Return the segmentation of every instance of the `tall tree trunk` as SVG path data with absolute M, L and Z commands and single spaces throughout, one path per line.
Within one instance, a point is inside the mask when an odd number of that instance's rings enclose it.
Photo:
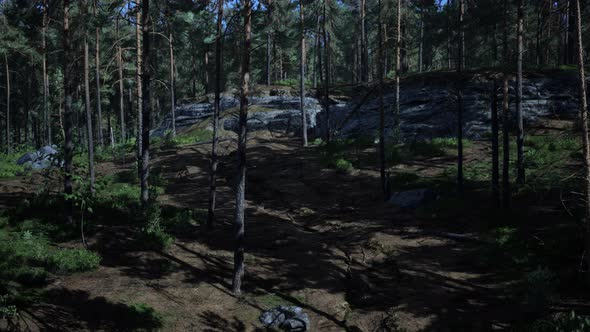
M 420 29 L 419 50 L 419 58 L 418 69 L 420 73 L 423 71 L 423 53 L 424 33 L 424 17 L 423 10 L 421 10 L 420 15 Z
M 72 138 L 73 117 L 72 102 L 71 67 L 72 63 L 70 34 L 69 17 L 69 0 L 63 0 L 63 72 L 64 94 L 64 157 L 64 183 L 65 205 L 64 213 L 65 215 L 65 221 L 69 224 L 73 224 L 73 202 L 71 196 L 73 192 L 72 178 L 73 164 L 73 158 L 74 146 Z
M 150 0 L 143 0 L 142 9 L 142 20 L 140 21 L 142 25 L 142 36 L 143 44 L 141 76 L 142 94 L 142 107 L 141 111 L 142 125 L 142 130 L 141 134 L 142 138 L 141 163 L 141 201 L 143 206 L 146 207 L 149 200 L 149 190 L 148 186 L 149 170 L 149 149 L 150 143 L 149 139 L 150 123 L 150 112 L 151 108 L 150 89 L 151 70 L 150 61 L 150 35 L 151 19 L 149 9 Z
M 588 109 L 586 83 L 585 79 L 584 58 L 582 36 L 581 8 L 579 0 L 575 0 L 576 20 L 576 39 L 579 80 L 580 108 L 580 118 L 582 129 L 583 142 L 584 164 L 585 168 L 584 172 L 585 190 L 585 204 L 586 250 L 588 253 L 590 249 L 590 147 L 588 123 Z M 586 263 L 590 268 L 590 255 L 586 255 Z M 588 280 L 590 283 L 590 269 L 588 275 Z
M 175 62 L 174 58 L 173 39 L 172 28 L 168 22 L 169 36 L 169 45 L 170 67 L 170 88 L 171 108 L 170 113 L 171 111 L 172 123 L 172 136 L 175 137 L 176 135 L 176 129 L 175 108 L 175 104 L 176 100 L 175 93 Z
M 6 139 L 7 153 L 12 153 L 12 148 L 10 130 L 10 114 L 11 92 L 11 88 L 10 73 L 8 59 L 7 55 L 5 53 L 4 58 L 5 65 L 6 83 Z
M 89 57 L 88 34 L 86 30 L 84 38 L 84 78 L 85 100 L 86 122 L 87 140 L 88 156 L 88 160 L 90 188 L 90 193 L 93 194 L 94 192 L 95 172 L 94 169 L 94 146 L 93 133 L 92 114 L 90 106 L 89 65 Z
M 207 45 L 207 48 L 204 53 L 204 66 L 203 70 L 205 85 L 205 94 L 208 94 L 209 92 L 209 74 L 208 70 L 209 66 L 209 49 Z
M 95 64 L 96 94 L 97 123 L 98 142 L 101 147 L 104 146 L 104 142 L 102 126 L 102 117 L 101 94 L 100 71 L 100 28 L 96 26 L 95 32 L 96 36 L 95 45 Z M 94 15 L 97 19 L 98 1 L 100 0 L 94 0 Z
M 401 65 L 401 0 L 397 0 L 396 15 L 396 36 L 395 42 L 396 46 L 395 55 L 395 97 L 394 120 L 394 129 L 397 141 L 401 138 L 400 125 L 400 87 Z
M 235 249 L 234 250 L 234 267 L 232 287 L 233 293 L 237 295 L 241 294 L 241 289 L 242 279 L 244 272 L 244 220 L 246 180 L 246 166 L 247 125 L 248 107 L 248 99 L 250 75 L 250 59 L 251 37 L 251 22 L 252 4 L 250 0 L 244 0 L 244 42 L 242 60 L 242 71 L 240 103 L 238 143 L 238 176 L 236 190 L 236 202 L 234 228 Z
M 308 145 L 307 130 L 307 124 L 305 106 L 305 37 L 304 14 L 304 9 L 303 0 L 300 0 L 300 65 L 300 106 L 302 126 L 302 143 L 304 147 Z
M 209 182 L 210 182 L 208 207 L 207 228 L 209 230 L 213 228 L 215 221 L 216 193 L 216 176 L 218 164 L 217 147 L 219 138 L 218 137 L 220 109 L 222 64 L 222 53 L 223 49 L 222 45 L 223 37 L 223 29 L 222 25 L 223 17 L 223 12 L 224 0 L 218 0 L 218 1 L 216 49 L 215 54 L 215 96 L 214 105 L 213 128 L 213 134 L 211 151 L 210 174 Z
M 271 62 L 272 60 L 271 55 L 272 33 L 272 29 L 273 19 L 272 15 L 273 7 L 273 0 L 267 0 L 268 7 L 267 18 L 267 22 L 269 30 L 266 35 L 266 84 L 267 86 L 271 85 Z
M 360 0 L 360 22 L 361 54 L 361 81 L 366 83 L 369 79 L 369 69 L 368 58 L 369 60 L 368 51 L 366 27 L 366 0 Z
M 508 39 L 508 0 L 504 0 L 504 20 L 503 43 L 503 60 L 504 64 L 503 83 L 503 100 L 502 105 L 503 129 L 502 127 L 503 135 L 503 160 L 502 183 L 502 200 L 504 209 L 509 209 L 511 197 L 510 180 L 510 119 L 509 96 L 509 85 L 507 68 L 509 64 Z
M 497 84 L 495 78 L 492 85 L 491 98 L 491 117 L 492 137 L 491 141 L 492 147 L 492 191 L 494 204 L 497 208 L 500 204 L 499 187 L 499 145 L 498 138 L 499 128 L 497 106 Z
M 463 184 L 464 180 L 463 175 L 463 80 L 464 58 L 464 29 L 463 25 L 464 15 L 464 0 L 459 0 L 459 30 L 458 61 L 459 84 L 457 104 L 458 109 L 457 124 L 457 188 L 459 193 L 463 194 Z
M 42 60 L 43 82 L 43 111 L 44 123 L 45 139 L 48 145 L 52 146 L 51 116 L 48 103 L 49 93 L 49 82 L 47 68 L 47 42 L 48 20 L 48 9 L 47 0 L 43 0 L 42 42 Z
M 383 33 L 382 10 L 382 1 L 378 1 L 378 76 L 379 83 L 378 87 L 379 93 L 379 150 L 378 148 L 380 167 L 380 177 L 382 193 L 384 197 L 384 201 L 388 199 L 388 185 L 386 175 L 385 144 L 385 121 L 384 98 L 383 94 L 384 76 L 384 67 L 383 52 L 384 46 Z
M 126 140 L 125 117 L 124 106 L 124 89 L 123 66 L 122 49 L 120 44 L 119 27 L 119 16 L 117 16 L 115 21 L 116 23 L 116 31 L 117 45 L 116 50 L 118 78 L 119 94 L 119 103 L 120 129 L 121 143 L 124 143 Z
M 317 18 L 316 22 L 317 30 L 315 37 L 315 50 L 313 78 L 313 84 L 315 90 L 318 86 L 318 73 L 319 71 L 320 80 L 321 82 L 321 43 L 320 39 L 321 31 L 320 17 L 321 17 L 319 13 L 317 13 Z
M 524 0 L 518 0 L 518 11 L 517 34 L 517 78 L 516 101 L 517 133 L 517 183 L 522 186 L 525 182 L 524 153 L 524 133 L 522 107 L 523 87 L 523 62 L 524 46 L 523 42 L 524 28 Z
M 323 9 L 323 32 L 325 60 L 324 94 L 326 117 L 326 141 L 330 143 L 331 137 L 330 100 L 329 97 L 330 63 L 329 60 L 330 51 L 329 38 L 329 34 L 326 28 L 327 23 L 326 8 L 327 4 L 327 0 L 324 0 Z
M 143 140 L 142 134 L 144 125 L 143 122 L 142 112 L 143 108 L 142 73 L 143 66 L 141 38 L 141 28 L 140 24 L 142 23 L 142 10 L 141 8 L 143 0 L 137 0 L 136 27 L 136 73 L 137 105 L 137 131 L 136 135 L 137 153 L 137 159 L 138 175 L 141 181 L 142 167 L 142 162 Z

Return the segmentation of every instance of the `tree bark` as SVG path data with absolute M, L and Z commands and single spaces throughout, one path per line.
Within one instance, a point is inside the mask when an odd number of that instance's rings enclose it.
M 176 100 L 175 93 L 175 65 L 173 43 L 173 38 L 172 27 L 170 26 L 170 22 L 168 22 L 169 38 L 169 44 L 170 66 L 170 88 L 171 108 L 170 113 L 171 111 L 172 123 L 172 136 L 175 137 L 176 135 L 176 129 L 175 108 L 175 104 Z
M 85 100 L 86 122 L 88 157 L 89 176 L 90 186 L 90 193 L 94 194 L 95 171 L 94 170 L 94 146 L 93 133 L 92 114 L 90 106 L 90 97 L 89 64 L 89 55 L 88 34 L 85 30 L 84 43 L 84 78 Z
M 463 80 L 464 58 L 464 29 L 463 25 L 464 13 L 464 0 L 459 0 L 459 40 L 458 51 L 459 49 L 458 60 L 459 86 L 457 104 L 458 109 L 457 124 L 457 187 L 459 194 L 463 193 L 464 180 L 463 173 Z
M 48 103 L 49 93 L 49 83 L 47 67 L 47 42 L 48 20 L 48 7 L 47 0 L 43 0 L 43 8 L 42 31 L 42 50 L 43 92 L 43 112 L 44 121 L 45 137 L 47 144 L 51 146 L 52 144 L 51 119 L 51 116 Z
M 272 15 L 273 7 L 273 0 L 267 0 L 268 5 L 268 9 L 267 16 L 269 30 L 266 35 L 266 84 L 267 86 L 271 85 L 271 55 L 272 33 L 272 29 L 273 19 Z
M 395 55 L 395 97 L 394 120 L 394 129 L 397 141 L 399 141 L 401 135 L 400 128 L 400 87 L 401 65 L 401 2 L 403 0 L 397 0 L 396 15 L 396 36 L 395 42 L 396 46 Z
M 6 140 L 7 152 L 9 155 L 12 151 L 12 147 L 10 133 L 10 115 L 11 93 L 11 86 L 10 73 L 8 59 L 7 55 L 5 53 L 4 58 L 5 65 L 6 83 Z
M 236 188 L 236 202 L 234 228 L 235 249 L 234 250 L 234 266 L 232 288 L 233 293 L 237 295 L 241 295 L 241 289 L 242 279 L 244 272 L 244 223 L 246 173 L 247 118 L 248 114 L 248 99 L 250 75 L 250 59 L 251 37 L 251 22 L 252 4 L 250 0 L 244 0 L 244 42 L 242 60 L 242 71 L 240 103 L 238 143 L 238 180 Z
M 510 137 L 510 119 L 509 96 L 509 89 L 508 72 L 504 69 L 503 78 L 503 96 L 502 109 L 503 124 L 502 128 L 503 134 L 503 160 L 502 183 L 502 196 L 503 206 L 506 210 L 510 208 L 511 193 L 510 184 L 510 175 L 509 171 L 510 161 L 510 145 L 509 141 Z M 509 68 L 508 67 L 509 63 L 508 40 L 508 0 L 504 0 L 504 20 L 503 43 L 503 56 L 504 68 Z
M 73 224 L 73 202 L 71 196 L 73 192 L 72 178 L 73 164 L 73 158 L 74 146 L 72 138 L 73 115 L 72 104 L 71 66 L 72 64 L 69 16 L 69 0 L 63 0 L 63 55 L 63 72 L 64 94 L 64 174 L 64 183 L 65 205 L 64 213 L 65 221 L 69 224 Z
M 381 187 L 384 200 L 388 200 L 388 185 L 386 175 L 385 144 L 385 121 L 384 98 L 383 94 L 384 76 L 384 67 L 383 54 L 384 45 L 383 34 L 382 9 L 382 1 L 380 0 L 378 2 L 378 75 L 379 83 L 378 87 L 379 93 L 379 147 L 378 151 L 379 155 L 378 157 L 380 164 L 380 173 Z
M 494 206 L 498 207 L 500 205 L 499 188 L 499 144 L 498 140 L 499 126 L 498 122 L 497 101 L 497 84 L 495 78 L 492 85 L 491 98 L 491 117 L 492 137 L 491 141 L 492 147 L 492 191 Z
M 329 90 L 330 69 L 329 54 L 330 56 L 329 48 L 330 50 L 329 41 L 329 35 L 326 29 L 327 21 L 326 8 L 327 4 L 327 0 L 324 0 L 323 11 L 323 36 L 324 42 L 325 64 L 324 90 L 324 94 L 326 117 L 326 141 L 330 142 L 331 138 L 330 107 Z
M 360 22 L 361 54 L 361 81 L 366 83 L 369 80 L 368 75 L 369 77 L 368 51 L 366 27 L 366 0 L 360 0 Z
M 523 83 L 523 59 L 524 47 L 523 42 L 524 36 L 524 0 L 518 0 L 518 10 L 517 33 L 517 78 L 516 101 L 517 133 L 517 183 L 522 186 L 525 182 L 524 153 L 524 133 L 522 107 Z
M 300 0 L 300 65 L 300 106 L 302 126 L 302 143 L 305 148 L 308 144 L 307 131 L 307 124 L 305 106 L 305 37 L 304 14 L 304 9 L 303 0 Z
M 141 134 L 142 138 L 141 185 L 141 202 L 145 208 L 149 202 L 149 189 L 148 185 L 149 171 L 149 149 L 150 143 L 149 139 L 150 123 L 150 112 L 151 108 L 150 89 L 151 70 L 150 61 L 150 35 L 151 19 L 149 9 L 150 0 L 143 0 L 141 11 L 142 11 L 142 36 L 143 44 L 141 76 L 142 94 L 142 108 L 141 112 L 142 122 L 142 130 Z
M 124 143 L 126 140 L 125 115 L 124 106 L 124 89 L 123 66 L 122 49 L 120 45 L 119 26 L 119 16 L 117 16 L 115 21 L 116 23 L 116 31 L 117 45 L 116 50 L 118 78 L 119 94 L 119 99 L 120 133 L 121 143 Z
M 424 15 L 422 10 L 421 9 L 420 16 L 420 29 L 419 50 L 419 60 L 418 69 L 421 74 L 423 70 L 423 52 L 424 32 Z
M 213 128 L 213 136 L 212 140 L 209 184 L 210 182 L 209 195 L 207 224 L 207 229 L 210 230 L 214 227 L 215 219 L 216 197 L 216 179 L 218 163 L 217 148 L 219 138 L 218 135 L 220 110 L 222 63 L 222 53 L 223 49 L 222 45 L 223 37 L 223 29 L 222 25 L 223 17 L 223 10 L 224 0 L 218 0 L 218 1 L 216 49 L 215 54 L 215 94 L 214 105 Z
M 586 251 L 590 250 L 590 145 L 588 123 L 588 109 L 586 83 L 585 78 L 583 42 L 582 41 L 582 32 L 581 9 L 580 2 L 579 0 L 575 0 L 576 20 L 576 33 L 577 55 L 579 79 L 580 109 L 580 118 L 582 130 L 583 142 L 584 163 L 585 199 L 585 210 L 586 242 Z M 586 260 L 587 266 L 590 266 L 590 255 L 586 255 Z M 587 273 L 588 280 L 590 283 L 590 269 Z
M 104 146 L 104 140 L 102 126 L 102 117 L 101 94 L 100 71 L 100 28 L 96 26 L 95 32 L 96 36 L 95 45 L 95 65 L 96 93 L 97 123 L 98 142 L 101 147 Z M 97 18 L 98 2 L 99 0 L 95 0 L 94 5 L 94 14 Z
M 142 14 L 142 10 L 141 8 L 143 0 L 137 0 L 136 27 L 136 78 L 137 100 L 137 131 L 136 135 L 137 153 L 137 160 L 138 174 L 141 182 L 142 166 L 143 137 L 142 133 L 144 127 L 142 113 L 143 107 L 142 74 L 143 66 L 141 32 Z

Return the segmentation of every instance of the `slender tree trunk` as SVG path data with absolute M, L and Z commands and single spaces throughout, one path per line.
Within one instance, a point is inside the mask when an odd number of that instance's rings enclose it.
M 87 39 L 88 35 L 86 31 L 84 39 L 84 78 L 85 100 L 86 122 L 87 135 L 88 159 L 89 174 L 90 188 L 90 193 L 93 194 L 94 192 L 95 172 L 94 169 L 94 146 L 93 133 L 92 114 L 90 106 L 90 97 L 89 64 L 89 48 Z
M 5 65 L 6 83 L 6 137 L 7 153 L 12 153 L 12 148 L 10 130 L 10 115 L 11 93 L 11 88 L 10 73 L 8 61 L 8 58 L 5 53 L 4 58 Z
M 419 60 L 418 69 L 420 73 L 423 71 L 423 53 L 424 33 L 424 15 L 422 11 L 421 10 L 420 17 L 420 29 L 419 50 Z
M 216 179 L 218 163 L 217 149 L 218 141 L 218 132 L 220 111 L 222 63 L 222 54 L 223 28 L 222 24 L 223 18 L 223 12 L 224 0 L 218 0 L 217 30 L 215 58 L 215 96 L 214 105 L 213 128 L 213 135 L 211 151 L 210 174 L 209 183 L 210 181 L 209 198 L 207 224 L 207 229 L 212 229 L 214 225 L 215 221 L 216 193 Z
M 50 110 L 48 105 L 49 91 L 49 83 L 47 67 L 47 41 L 48 19 L 48 9 L 47 0 L 43 0 L 43 12 L 42 35 L 42 60 L 43 82 L 43 112 L 44 120 L 45 138 L 48 145 L 52 145 L 51 118 Z
M 510 183 L 510 146 L 509 142 L 510 138 L 510 119 L 509 96 L 509 85 L 507 68 L 509 64 L 508 41 L 508 0 L 504 0 L 504 20 L 503 43 L 503 59 L 504 63 L 503 84 L 503 101 L 502 105 L 503 127 L 503 160 L 502 183 L 502 200 L 504 209 L 509 209 L 510 207 L 511 194 Z
M 583 42 L 582 37 L 582 33 L 581 8 L 579 0 L 575 0 L 576 20 L 576 39 L 579 80 L 580 108 L 580 118 L 582 129 L 583 142 L 584 164 L 585 168 L 584 172 L 585 190 L 585 215 L 586 237 L 586 249 L 587 253 L 590 252 L 590 145 L 588 123 L 588 109 L 586 83 L 585 78 Z M 590 255 L 586 254 L 586 260 L 587 266 L 590 266 Z M 590 269 L 588 275 L 588 280 L 590 283 Z
M 401 0 L 397 0 L 396 15 L 396 37 L 395 41 L 396 45 L 395 56 L 395 92 L 394 125 L 394 129 L 397 141 L 401 140 L 400 123 L 400 87 L 401 65 Z
M 304 9 L 303 0 L 300 0 L 300 65 L 300 106 L 302 126 L 302 143 L 304 147 L 308 145 L 307 130 L 307 124 L 305 106 L 305 38 L 304 15 Z
M 143 108 L 142 73 L 143 66 L 141 32 L 142 14 L 142 10 L 141 8 L 143 0 L 137 0 L 137 5 L 138 7 L 136 15 L 136 78 L 137 100 L 137 131 L 136 135 L 137 139 L 137 159 L 138 175 L 141 181 L 142 167 L 142 162 L 143 140 L 142 134 L 144 125 L 143 122 L 142 112 Z
M 115 21 L 116 23 L 116 31 L 117 45 L 116 50 L 118 78 L 119 94 L 119 103 L 120 129 L 121 143 L 124 143 L 126 140 L 125 117 L 124 106 L 124 87 L 123 68 L 123 64 L 122 49 L 120 45 L 119 26 L 119 16 L 117 16 Z
M 491 117 L 492 137 L 491 141 L 492 145 L 492 192 L 493 196 L 494 204 L 497 208 L 500 204 L 499 187 L 499 145 L 498 138 L 499 128 L 497 106 L 497 84 L 495 78 L 492 85 L 491 98 Z
M 516 101 L 517 133 L 517 183 L 522 186 L 525 182 L 524 153 L 524 133 L 522 107 L 523 87 L 523 59 L 524 47 L 523 43 L 524 27 L 524 0 L 518 0 L 518 11 L 517 34 L 517 78 Z
M 142 37 L 143 43 L 141 76 L 142 94 L 142 108 L 141 112 L 142 122 L 142 130 L 141 134 L 142 138 L 141 169 L 141 202 L 144 207 L 148 206 L 149 196 L 149 189 L 148 185 L 149 171 L 149 149 L 150 143 L 149 139 L 150 123 L 150 112 L 151 108 L 150 89 L 151 70 L 150 63 L 150 35 L 151 19 L 149 9 L 150 0 L 143 0 L 142 9 L 142 20 L 140 21 L 142 25 Z
M 244 32 L 245 36 L 243 49 L 242 62 L 242 73 L 240 103 L 239 125 L 238 140 L 238 179 L 236 189 L 236 205 L 234 227 L 235 250 L 234 253 L 234 269 L 232 287 L 233 293 L 237 295 L 241 294 L 241 289 L 242 279 L 244 272 L 244 213 L 245 207 L 246 173 L 247 118 L 248 114 L 248 98 L 250 75 L 250 59 L 251 37 L 251 22 L 252 4 L 250 0 L 244 0 Z
M 272 15 L 273 7 L 273 0 L 267 0 L 268 7 L 267 10 L 267 22 L 269 30 L 266 34 L 266 84 L 267 86 L 271 85 L 271 62 L 272 60 L 271 55 L 272 33 L 272 29 L 273 19 Z
M 383 52 L 384 46 L 383 33 L 382 10 L 382 1 L 378 0 L 378 77 L 379 83 L 378 87 L 379 93 L 379 149 L 380 173 L 381 187 L 384 200 L 388 200 L 388 185 L 386 175 L 385 144 L 385 116 L 383 92 L 384 78 L 384 67 Z
M 464 29 L 463 25 L 464 13 L 464 0 L 459 0 L 459 48 L 458 60 L 459 84 L 457 106 L 458 104 L 457 129 L 457 170 L 458 168 L 457 177 L 457 188 L 459 193 L 463 194 L 463 184 L 464 180 L 463 175 L 463 80 L 464 58 Z
M 207 45 L 207 48 L 205 52 L 204 53 L 204 69 L 203 67 L 204 72 L 205 90 L 205 94 L 208 94 L 209 92 L 209 74 L 208 70 L 209 64 L 209 50 Z
M 318 85 L 317 82 L 318 84 L 317 76 L 318 78 L 318 71 L 320 74 L 320 78 L 321 76 L 321 45 L 320 38 L 321 32 L 320 27 L 321 29 L 320 19 L 320 15 L 318 12 L 317 17 L 316 23 L 317 27 L 317 30 L 315 38 L 316 45 L 315 49 L 314 66 L 314 72 L 313 81 L 314 89 L 317 89 Z
M 72 180 L 74 144 L 72 138 L 73 117 L 72 102 L 71 67 L 72 63 L 69 18 L 69 0 L 63 0 L 63 71 L 64 93 L 64 139 L 65 143 L 64 150 L 64 181 L 65 207 L 64 211 L 65 215 L 65 221 L 69 224 L 73 224 L 73 202 L 71 196 L 73 191 Z
M 172 27 L 168 25 L 169 33 L 169 43 L 170 65 L 170 90 L 171 106 L 172 128 L 172 136 L 175 137 L 176 135 L 176 130 L 175 107 L 175 68 L 174 52 L 173 45 L 173 40 Z
M 326 31 L 327 19 L 326 12 L 327 0 L 324 0 L 323 11 L 323 35 L 324 41 L 325 63 L 324 92 L 325 103 L 326 119 L 326 141 L 330 143 L 331 137 L 331 130 L 330 103 L 329 94 L 330 66 L 329 57 L 330 53 L 329 36 L 327 29 Z
M 104 142 L 102 126 L 102 117 L 101 94 L 100 71 L 100 28 L 96 26 L 96 30 L 95 32 L 96 36 L 95 47 L 95 66 L 96 92 L 97 124 L 98 142 L 101 147 L 104 146 Z M 97 10 L 98 0 L 95 0 L 94 6 L 94 10 L 95 18 L 97 15 Z
M 361 45 L 361 81 L 366 83 L 369 80 L 368 75 L 369 77 L 368 51 L 366 27 L 366 0 L 360 0 L 360 27 L 361 33 L 360 31 Z

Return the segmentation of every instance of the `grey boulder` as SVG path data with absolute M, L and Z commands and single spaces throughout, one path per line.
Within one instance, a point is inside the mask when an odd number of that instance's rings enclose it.
M 436 200 L 438 195 L 433 190 L 429 189 L 414 189 L 416 190 L 411 190 L 393 193 L 388 202 L 392 204 L 401 208 L 410 209 L 415 209 L 426 204 Z
M 33 169 L 43 169 L 48 168 L 54 165 L 58 165 L 60 161 L 56 158 L 58 151 L 54 147 L 50 146 L 45 146 L 34 152 L 30 152 L 23 155 L 17 160 L 17 164 Z
M 266 328 L 279 328 L 285 331 L 292 332 L 308 331 L 310 328 L 310 320 L 308 315 L 304 313 L 302 308 L 294 306 L 279 306 L 279 307 L 266 311 L 260 316 L 260 321 Z

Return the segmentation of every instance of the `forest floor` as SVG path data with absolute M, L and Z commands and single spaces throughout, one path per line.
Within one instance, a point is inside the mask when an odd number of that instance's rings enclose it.
M 310 315 L 313 331 L 480 331 L 503 330 L 523 319 L 520 303 L 513 300 L 515 274 L 493 268 L 485 254 L 489 247 L 487 222 L 492 202 L 477 188 L 471 188 L 464 206 L 451 215 L 427 210 L 403 210 L 383 202 L 376 165 L 360 164 L 348 171 L 327 168 L 317 147 L 301 148 L 298 138 L 254 136 L 249 143 L 248 159 L 246 227 L 246 271 L 243 296 L 237 299 L 230 292 L 232 269 L 233 166 L 232 143 L 223 143 L 225 151 L 218 184 L 217 226 L 208 233 L 196 222 L 171 233 L 177 238 L 168 249 L 161 251 L 137 249 L 130 245 L 140 229 L 124 224 L 94 225 L 95 231 L 89 239 L 89 247 L 103 256 L 100 266 L 96 271 L 56 277 L 44 290 L 44 301 L 34 304 L 22 316 L 21 326 L 36 330 L 129 330 L 129 304 L 140 303 L 151 307 L 163 317 L 163 325 L 141 322 L 143 330 L 188 331 L 265 331 L 258 319 L 261 312 L 279 305 L 298 305 Z M 167 185 L 159 200 L 161 204 L 199 211 L 206 209 L 208 197 L 208 144 L 196 144 L 158 151 L 152 166 L 160 169 Z M 455 163 L 455 156 L 409 159 L 397 165 L 396 171 L 417 173 L 419 180 L 438 177 Z M 35 193 L 35 180 L 17 178 L 0 181 L 0 204 L 10 206 L 23 193 Z M 98 177 L 134 169 L 134 163 L 119 161 L 99 164 Z M 467 162 L 489 157 L 489 144 L 475 142 L 466 149 Z M 355 151 L 369 161 L 375 153 L 372 147 Z M 546 208 L 542 213 L 549 219 L 560 213 Z

